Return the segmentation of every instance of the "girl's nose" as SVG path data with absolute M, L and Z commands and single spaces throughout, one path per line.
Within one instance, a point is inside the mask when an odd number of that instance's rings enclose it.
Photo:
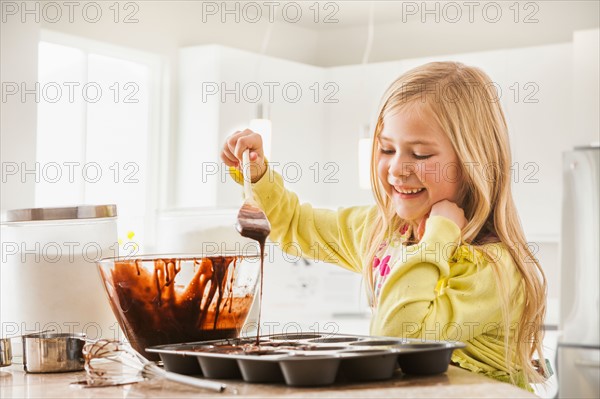
M 389 175 L 395 178 L 405 178 L 409 176 L 413 173 L 415 173 L 416 167 L 415 163 L 404 160 L 399 157 L 395 158 L 390 163 L 388 171 Z

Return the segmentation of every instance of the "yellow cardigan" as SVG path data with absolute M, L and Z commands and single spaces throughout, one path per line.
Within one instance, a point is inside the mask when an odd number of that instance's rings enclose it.
M 507 382 L 511 380 L 506 365 L 504 337 L 496 328 L 503 325 L 500 297 L 492 268 L 496 267 L 504 273 L 512 302 L 511 324 L 518 322 L 523 302 L 520 276 L 508 251 L 502 243 L 487 244 L 486 249 L 494 258 L 495 266 L 486 259 L 480 251 L 466 245 L 456 246 L 460 241 L 460 230 L 455 223 L 440 215 L 427 219 L 424 237 L 419 244 L 410 246 L 389 244 L 385 253 L 390 255 L 390 270 L 381 288 L 370 326 L 370 334 L 396 337 L 459 341 L 466 343 L 466 348 L 454 351 L 452 362 L 460 367 Z M 255 198 L 266 214 L 272 226 L 270 239 L 283 248 L 301 249 L 304 257 L 335 264 L 359 274 L 364 268 L 363 258 L 370 239 L 369 226 L 377 211 L 375 206 L 351 207 L 335 211 L 314 208 L 309 204 L 300 204 L 297 195 L 284 188 L 283 178 L 269 167 L 264 176 L 252 186 Z M 517 385 L 531 390 L 518 372 L 512 375 Z M 243 176 L 232 168 L 232 176 L 239 184 Z M 513 339 L 514 330 L 510 330 L 509 339 Z

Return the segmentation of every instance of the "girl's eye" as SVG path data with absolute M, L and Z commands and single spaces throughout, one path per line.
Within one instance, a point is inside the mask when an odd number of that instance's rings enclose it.
M 390 149 L 380 148 L 380 152 L 383 154 L 390 155 L 394 153 L 395 151 L 392 149 Z
M 413 154 L 414 158 L 418 160 L 424 160 L 429 158 L 433 155 L 423 155 Z

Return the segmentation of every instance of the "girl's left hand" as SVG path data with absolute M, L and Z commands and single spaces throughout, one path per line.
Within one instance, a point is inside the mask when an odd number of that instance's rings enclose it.
M 429 216 L 433 216 L 437 215 L 445 217 L 453 221 L 461 230 L 465 227 L 468 222 L 464 214 L 464 210 L 455 203 L 448 200 L 443 200 L 434 204 L 431 209 Z

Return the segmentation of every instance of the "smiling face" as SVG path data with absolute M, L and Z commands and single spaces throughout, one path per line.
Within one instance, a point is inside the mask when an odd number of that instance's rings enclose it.
M 396 213 L 399 217 L 412 223 L 418 224 L 436 202 L 446 199 L 457 203 L 461 184 L 459 162 L 450 140 L 427 112 L 413 105 L 389 112 L 383 119 L 383 129 L 377 137 L 378 146 L 376 155 L 377 174 L 387 195 L 390 199 Z

